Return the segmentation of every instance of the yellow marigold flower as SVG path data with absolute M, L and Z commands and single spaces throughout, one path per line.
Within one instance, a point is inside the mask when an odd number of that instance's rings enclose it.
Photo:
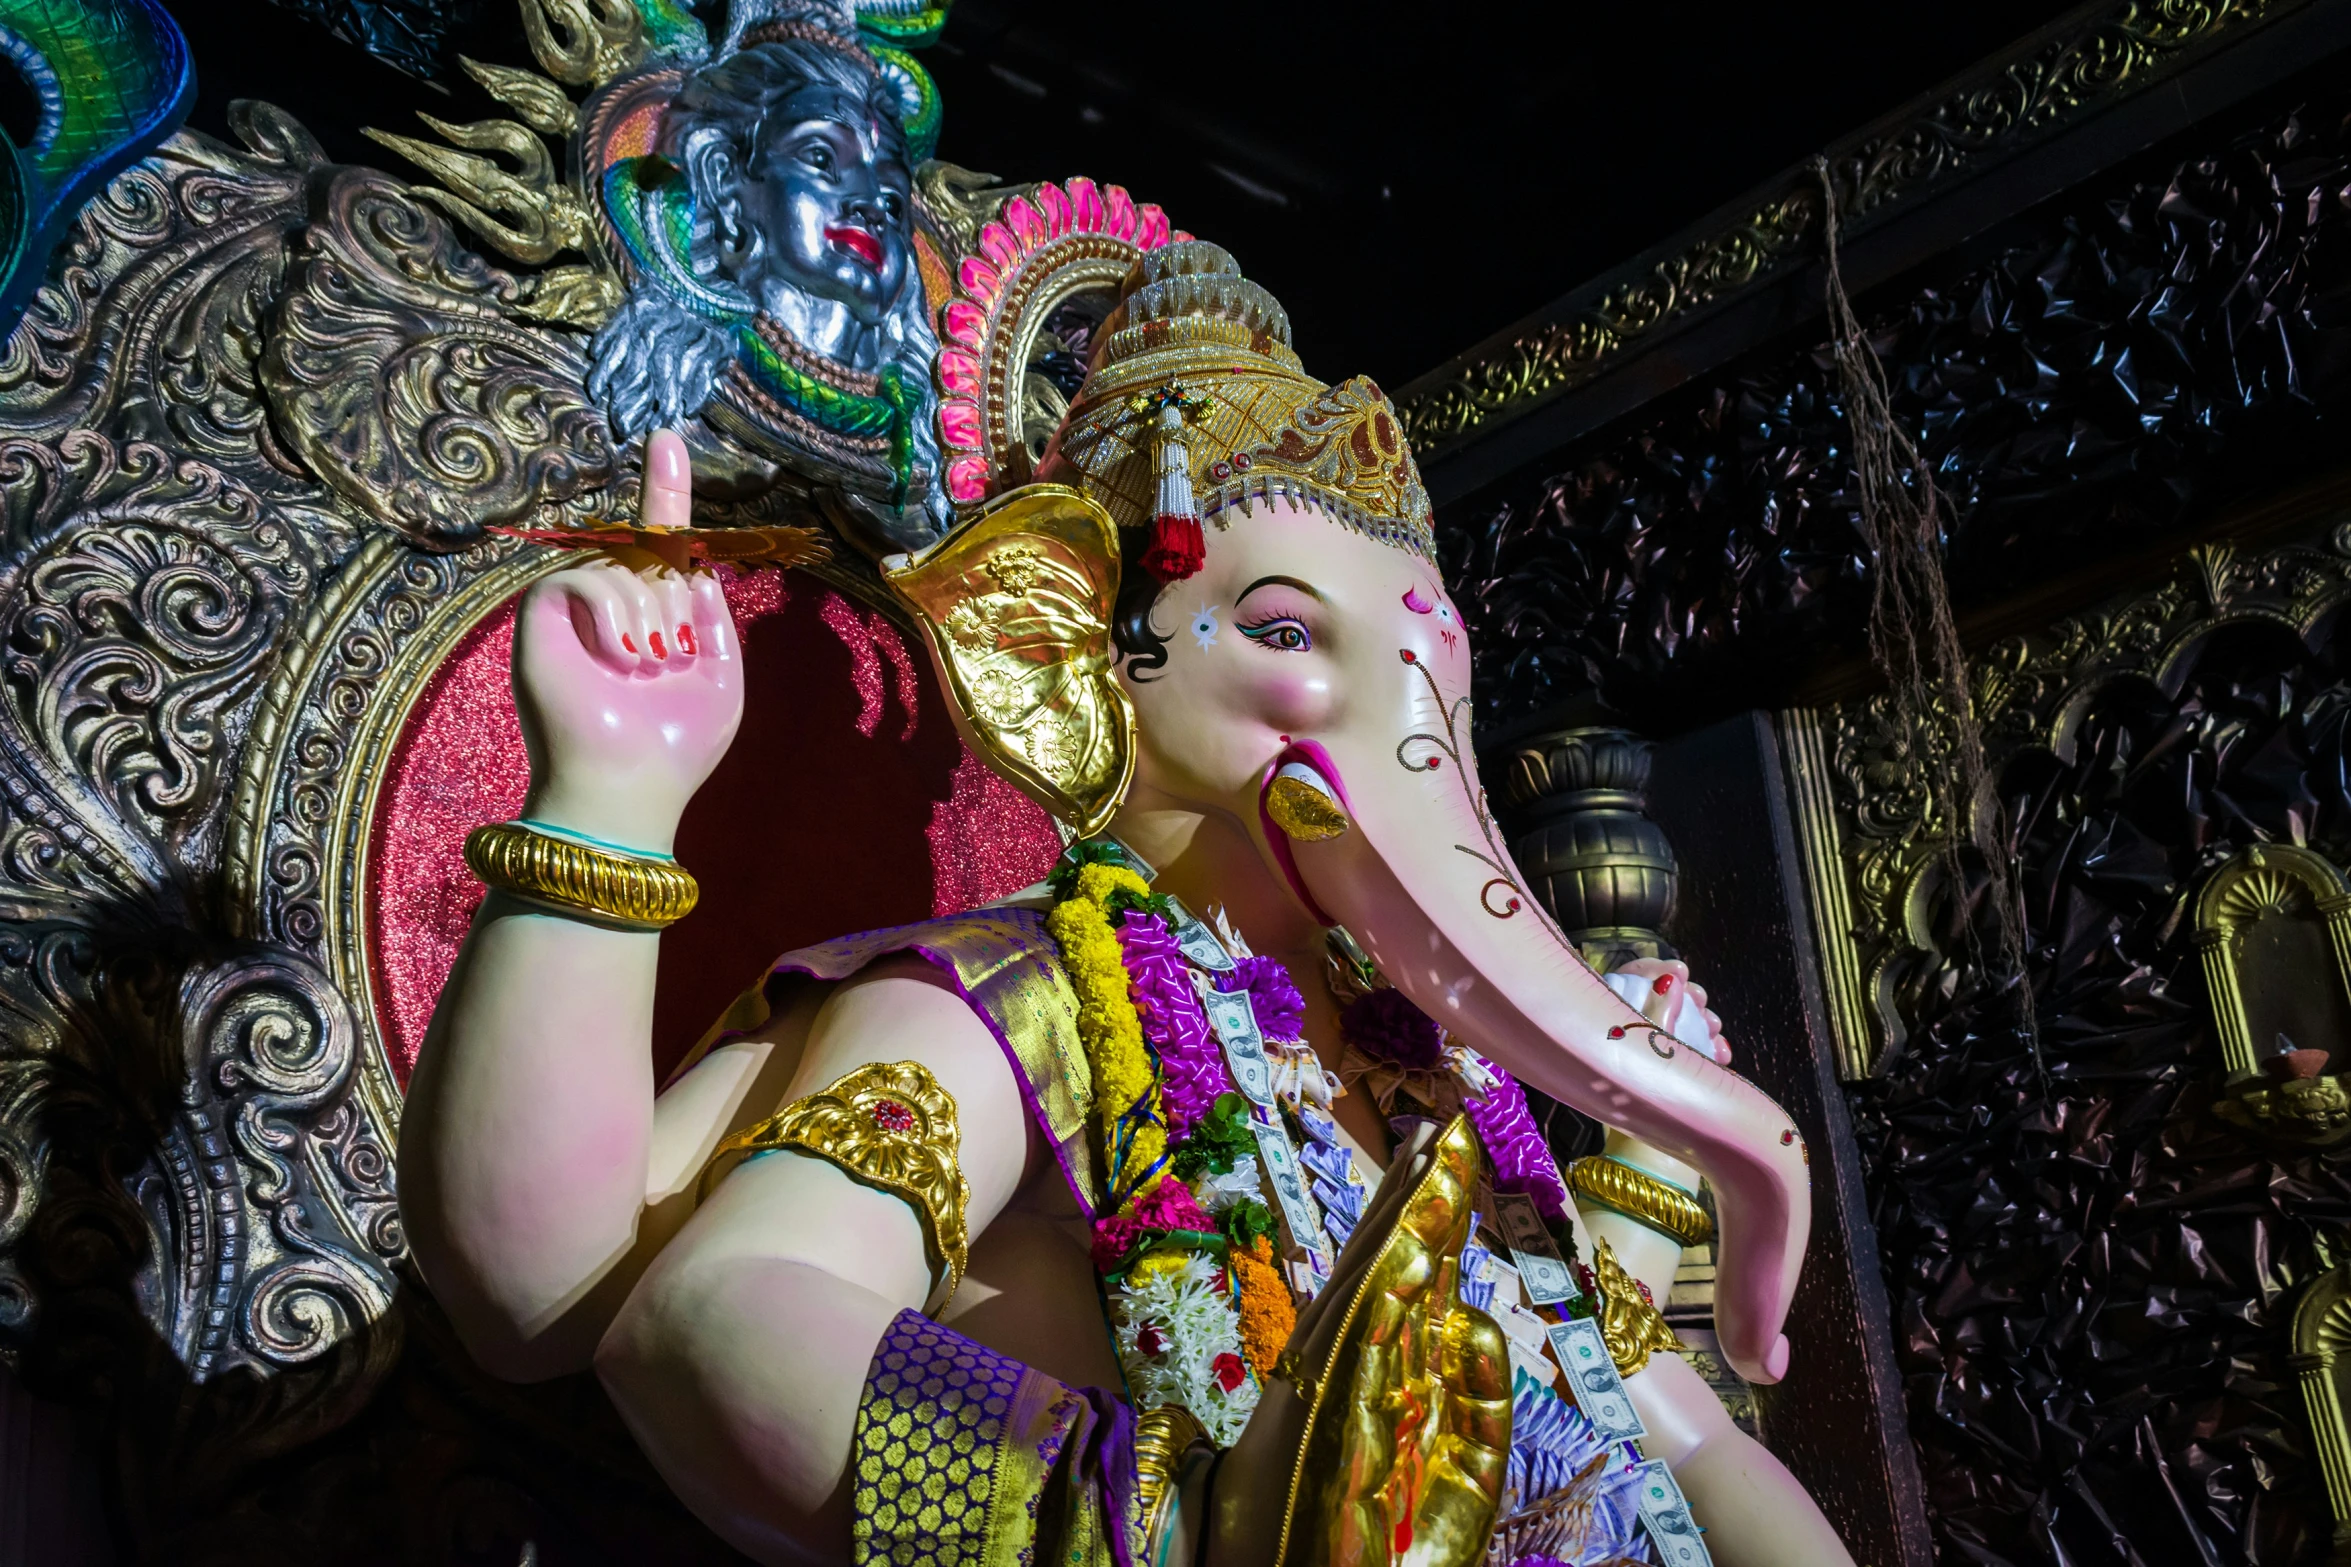
M 1080 868 L 1073 896 L 1057 904 L 1046 918 L 1047 931 L 1056 941 L 1079 1004 L 1077 1031 L 1093 1074 L 1096 1109 L 1107 1152 L 1114 1147 L 1123 1122 L 1141 1105 L 1144 1111 L 1129 1133 L 1125 1157 L 1110 1174 L 1115 1183 L 1128 1171 L 1149 1170 L 1166 1152 L 1165 1117 L 1160 1101 L 1157 1068 L 1144 1041 L 1121 946 L 1104 904 L 1117 890 L 1147 897 L 1149 887 L 1132 870 L 1094 863 Z M 1154 1177 L 1130 1196 L 1138 1196 L 1158 1183 Z

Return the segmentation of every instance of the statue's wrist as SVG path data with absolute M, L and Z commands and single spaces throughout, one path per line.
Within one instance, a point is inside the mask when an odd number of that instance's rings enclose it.
M 661 858 L 672 857 L 680 811 L 649 805 L 641 796 L 624 798 L 604 791 L 565 788 L 559 782 L 543 788 L 534 785 L 516 819 L 614 852 Z

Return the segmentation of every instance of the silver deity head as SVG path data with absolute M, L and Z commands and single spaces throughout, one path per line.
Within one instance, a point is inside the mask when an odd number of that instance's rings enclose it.
M 663 151 L 684 171 L 696 198 L 695 256 L 767 314 L 783 319 L 802 309 L 802 297 L 838 304 L 860 327 L 877 327 L 904 298 L 913 267 L 910 234 L 911 174 L 891 92 L 862 57 L 795 37 L 754 43 L 692 74 L 669 114 Z
M 908 419 L 900 477 L 920 488 L 924 509 L 944 513 L 928 390 L 936 343 L 914 257 L 911 171 L 899 99 L 854 33 L 838 30 L 819 8 L 747 27 L 682 79 L 663 116 L 656 160 L 690 217 L 675 229 L 646 224 L 635 245 L 645 280 L 597 337 L 588 385 L 623 439 L 700 414 L 727 376 L 756 383 L 766 360 L 780 353 L 791 374 L 834 385 L 871 385 L 879 375 L 911 389 L 924 405 Z

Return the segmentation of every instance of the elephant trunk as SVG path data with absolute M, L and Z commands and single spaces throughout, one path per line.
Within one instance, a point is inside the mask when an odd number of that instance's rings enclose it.
M 1454 1035 L 1534 1088 L 1689 1162 L 1715 1191 L 1723 1235 L 1716 1295 L 1717 1332 L 1731 1362 L 1751 1381 L 1775 1382 L 1785 1370 L 1787 1346 L 1781 1330 L 1800 1268 L 1811 1216 L 1805 1146 L 1785 1111 L 1755 1087 L 1644 1021 L 1596 977 L 1522 884 L 1492 821 L 1466 739 L 1439 716 L 1392 751 L 1304 742 L 1290 746 L 1267 773 L 1260 801 L 1267 842 L 1308 904 L 1353 934 L 1391 982 Z

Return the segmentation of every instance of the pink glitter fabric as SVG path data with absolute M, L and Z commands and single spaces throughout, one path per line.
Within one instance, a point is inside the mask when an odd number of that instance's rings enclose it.
M 851 677 L 862 704 L 856 721 L 859 734 L 869 738 L 876 734 L 884 709 L 883 665 L 887 663 L 895 696 L 906 717 L 898 739 L 913 740 L 919 721 L 918 675 L 910 652 L 897 627 L 878 611 L 861 611 L 838 592 L 827 592 L 819 616 L 852 656 Z
M 726 588 L 744 646 L 746 721 L 732 749 L 686 811 L 676 851 L 702 885 L 700 905 L 663 938 L 655 1012 L 656 1074 L 666 1074 L 718 1014 L 782 952 L 850 932 L 894 926 L 983 904 L 1041 878 L 1062 847 L 1051 817 L 991 773 L 958 742 L 941 699 L 893 624 L 809 581 L 772 570 L 728 573 Z M 468 635 L 427 683 L 390 758 L 371 831 L 365 905 L 379 1026 L 395 1076 L 403 1085 L 482 891 L 462 864 L 462 839 L 473 826 L 519 813 L 529 774 L 508 684 L 515 609 L 506 605 Z
M 964 913 L 1042 880 L 1064 847 L 1053 818 L 968 750 L 962 750 L 954 770 L 950 797 L 934 806 L 926 834 L 935 871 L 933 917 Z
M 1158 916 L 1131 909 L 1123 918 L 1119 935 L 1144 1035 L 1162 1065 L 1162 1095 L 1170 1140 L 1181 1140 L 1206 1115 L 1218 1096 L 1234 1088 L 1190 978 L 1188 966 L 1164 922 Z
M 855 723 L 859 735 L 872 738 L 880 723 L 885 703 L 880 657 L 864 618 L 841 594 L 827 591 L 822 602 L 820 617 L 848 652 L 852 660 L 851 679 L 861 704 Z M 910 732 L 916 715 L 908 713 L 908 724 Z
M 516 606 L 510 601 L 462 638 L 426 684 L 391 758 L 377 804 L 368 864 L 368 907 L 378 1023 L 395 1076 L 404 1088 L 433 1009 L 484 890 L 463 862 L 462 839 L 477 824 L 513 818 L 521 810 L 529 776 L 528 761 L 508 685 Z

